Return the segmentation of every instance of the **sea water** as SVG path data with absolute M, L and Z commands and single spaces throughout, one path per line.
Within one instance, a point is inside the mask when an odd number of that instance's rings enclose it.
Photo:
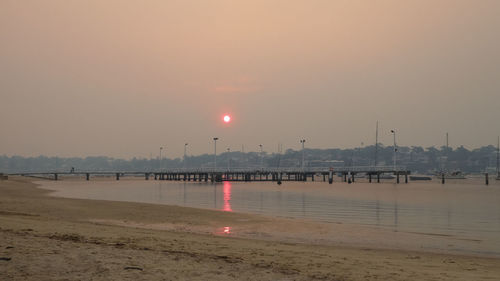
M 230 212 L 241 212 L 283 217 L 301 218 L 324 222 L 366 225 L 396 231 L 440 235 L 458 236 L 464 239 L 475 240 L 483 244 L 482 251 L 500 255 L 500 182 L 495 181 L 487 186 L 476 180 L 458 180 L 442 184 L 437 181 L 404 183 L 398 184 L 391 182 L 376 183 L 358 182 L 350 184 L 341 182 L 330 184 L 323 182 L 285 182 L 281 185 L 271 182 L 225 182 L 219 183 L 128 180 L 112 181 L 93 180 L 89 181 L 73 181 L 43 182 L 43 187 L 54 191 L 53 195 L 62 197 L 150 203 L 213 209 Z

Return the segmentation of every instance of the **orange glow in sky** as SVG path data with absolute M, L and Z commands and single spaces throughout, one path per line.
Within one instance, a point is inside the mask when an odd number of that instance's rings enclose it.
M 468 149 L 496 143 L 500 113 L 500 82 L 498 78 L 500 39 L 500 0 L 469 1 L 463 0 L 306 1 L 300 0 L 272 1 L 265 0 L 245 1 L 212 0 L 176 1 L 143 1 L 121 0 L 93 1 L 0 1 L 0 127 L 9 137 L 0 137 L 0 155 L 71 157 L 106 156 L 116 158 L 147 158 L 162 145 L 168 147 L 167 158 L 182 158 L 188 141 L 190 156 L 212 153 L 212 138 L 218 135 L 220 147 L 248 147 L 250 151 L 259 151 L 258 143 L 270 147 L 279 142 L 288 149 L 301 150 L 299 138 L 307 138 L 309 148 L 355 148 L 361 142 L 373 144 L 376 121 L 380 121 L 379 142 L 389 146 L 394 142 L 390 129 L 398 128 L 398 145 L 403 146 L 441 147 L 445 131 L 450 133 L 453 148 L 464 144 Z M 340 105 L 339 100 L 350 100 L 357 108 Z M 175 132 L 166 138 L 161 126 Z M 333 123 L 336 130 L 327 130 Z M 128 126 L 116 126 L 121 121 Z

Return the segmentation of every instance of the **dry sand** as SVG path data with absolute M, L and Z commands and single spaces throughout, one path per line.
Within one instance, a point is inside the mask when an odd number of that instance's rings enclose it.
M 334 226 L 311 222 L 172 206 L 119 202 L 59 198 L 47 196 L 49 192 L 38 188 L 30 180 L 22 178 L 12 178 L 6 181 L 0 181 L 0 280 L 357 280 L 500 280 L 500 259 L 496 258 L 421 251 L 412 246 L 405 249 L 400 244 L 386 250 L 391 243 L 378 247 L 362 239 L 355 227 Z M 422 235 L 398 234 L 398 240 L 423 239 Z M 387 233 L 389 242 L 394 234 Z

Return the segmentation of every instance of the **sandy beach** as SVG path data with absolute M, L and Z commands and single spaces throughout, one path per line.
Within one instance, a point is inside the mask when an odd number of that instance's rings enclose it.
M 500 280 L 500 258 L 433 251 L 418 248 L 418 239 L 447 239 L 407 233 L 376 232 L 376 235 L 387 235 L 389 240 L 409 242 L 380 245 L 373 245 L 362 233 L 365 229 L 354 226 L 330 225 L 294 219 L 277 218 L 173 206 L 122 202 L 59 198 L 48 196 L 49 191 L 38 188 L 30 179 L 14 177 L 0 182 L 0 280 Z

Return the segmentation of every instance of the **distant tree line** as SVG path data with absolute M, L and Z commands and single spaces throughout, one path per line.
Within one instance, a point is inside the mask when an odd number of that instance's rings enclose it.
M 394 157 L 394 147 L 380 144 L 351 149 L 305 149 L 304 151 L 289 149 L 282 154 L 272 153 L 246 152 L 224 152 L 217 156 L 217 168 L 231 168 L 302 167 L 302 153 L 304 153 L 304 167 L 335 167 L 358 166 L 392 166 Z M 69 171 L 73 168 L 77 171 L 158 171 L 161 165 L 162 170 L 177 168 L 203 168 L 214 167 L 214 154 L 205 154 L 196 156 L 188 156 L 185 160 L 181 158 L 170 159 L 166 158 L 162 159 L 156 158 L 151 159 L 135 158 L 128 160 L 111 158 L 103 156 L 97 157 L 75 158 L 48 157 L 44 156 L 35 157 L 7 156 L 0 156 L 0 173 L 9 173 L 39 171 Z M 492 145 L 470 150 L 462 146 L 455 149 L 443 147 L 439 148 L 431 147 L 424 148 L 417 146 L 406 147 L 402 146 L 397 148 L 397 165 L 405 167 L 415 173 L 430 173 L 443 170 L 460 170 L 467 173 L 477 173 L 487 171 L 495 172 L 497 163 L 497 148 Z

